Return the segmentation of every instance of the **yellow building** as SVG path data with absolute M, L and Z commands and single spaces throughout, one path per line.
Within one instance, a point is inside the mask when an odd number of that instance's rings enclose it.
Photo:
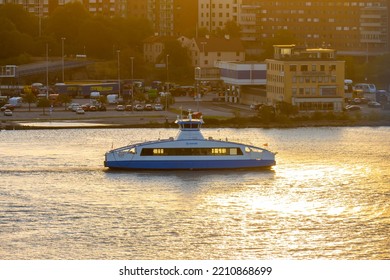
M 336 60 L 336 51 L 332 49 L 325 49 L 319 48 L 313 49 L 301 48 L 294 45 L 274 45 L 274 59 L 266 59 L 267 69 L 267 102 L 271 105 L 276 105 L 281 102 L 286 102 L 291 104 L 297 106 L 300 112 L 327 111 L 339 112 L 342 111 L 344 99 L 344 91 L 345 61 Z

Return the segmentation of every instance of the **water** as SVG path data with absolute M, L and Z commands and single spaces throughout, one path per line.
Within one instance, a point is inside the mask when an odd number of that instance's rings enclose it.
M 348 259 L 390 259 L 390 127 L 372 128 L 353 128 L 245 129 L 205 129 L 203 135 L 249 143 L 260 146 L 268 142 L 269 149 L 277 152 L 277 166 L 268 171 L 216 171 L 140 172 L 108 171 L 103 167 L 104 153 L 111 148 L 142 140 L 164 138 L 176 135 L 176 129 L 88 129 L 5 131 L 0 132 L 0 259 Z

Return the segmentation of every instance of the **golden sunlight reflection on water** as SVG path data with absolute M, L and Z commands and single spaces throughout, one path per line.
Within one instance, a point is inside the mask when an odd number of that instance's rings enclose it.
M 173 136 L 176 130 L 129 129 L 4 131 L 0 135 L 0 158 L 2 159 L 0 201 L 2 247 L 0 253 L 1 259 L 226 259 L 389 259 L 390 191 L 390 161 L 389 128 L 304 128 L 287 130 L 233 129 L 205 130 L 205 136 L 224 135 L 257 145 L 269 142 L 269 148 L 278 152 L 276 166 L 267 171 L 216 171 L 144 172 L 108 171 L 103 166 L 103 154 L 113 145 L 117 147 L 142 138 L 149 139 Z

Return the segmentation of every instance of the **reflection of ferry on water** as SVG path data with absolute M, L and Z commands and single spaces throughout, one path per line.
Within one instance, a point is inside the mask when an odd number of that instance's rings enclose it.
M 109 168 L 126 169 L 172 170 L 185 169 L 189 170 L 202 169 L 236 169 L 259 168 L 268 168 L 275 165 L 275 154 L 263 148 L 234 142 L 215 140 L 211 138 L 205 139 L 200 131 L 203 121 L 202 117 L 194 115 L 190 112 L 187 118 L 179 118 L 175 121 L 179 126 L 179 132 L 176 138 L 164 139 L 134 144 L 112 150 L 105 154 L 105 158 L 104 165 Z

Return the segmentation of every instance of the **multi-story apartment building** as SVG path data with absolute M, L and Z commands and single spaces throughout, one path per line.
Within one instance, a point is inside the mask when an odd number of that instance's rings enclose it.
M 148 10 L 147 17 L 150 21 L 156 33 L 157 33 L 161 36 L 176 36 L 185 35 L 189 36 L 189 32 L 196 29 L 197 17 L 197 0 L 147 0 L 147 8 Z
M 43 17 L 47 16 L 56 8 L 60 5 L 62 5 L 65 3 L 70 2 L 70 0 L 0 0 L 0 5 L 9 4 L 15 4 L 23 6 L 24 9 L 30 13 Z
M 338 112 L 342 110 L 344 99 L 344 83 L 345 61 L 337 60 L 335 50 L 318 48 L 313 49 L 303 48 L 299 48 L 294 45 L 278 45 L 274 47 L 274 59 L 266 59 L 267 67 L 267 76 L 266 80 L 267 96 L 267 103 L 275 105 L 279 102 L 287 102 L 297 106 L 300 111 L 333 111 Z
M 235 21 L 241 28 L 241 39 L 244 43 L 248 53 L 258 54 L 258 50 L 265 47 L 269 40 L 274 39 L 281 30 L 288 33 L 295 39 L 295 43 L 309 47 L 330 46 L 337 49 L 340 54 L 361 56 L 382 54 L 390 51 L 389 18 L 389 1 L 385 0 L 363 1 L 365 0 L 343 1 L 334 0 L 302 1 L 281 0 L 275 1 L 245 0 L 199 0 L 198 23 L 200 28 L 207 28 L 210 33 L 215 32 L 218 28 L 223 29 L 227 21 Z
M 47 16 L 57 7 L 72 1 L 81 1 L 90 13 L 108 16 L 129 16 L 146 17 L 151 23 L 156 33 L 162 36 L 176 36 L 185 35 L 191 37 L 196 32 L 188 33 L 197 27 L 206 29 L 211 33 L 224 28 L 226 23 L 230 21 L 236 22 L 241 28 L 241 38 L 249 54 L 256 54 L 267 45 L 269 41 L 274 39 L 280 31 L 284 31 L 294 38 L 294 43 L 312 48 L 324 46 L 337 49 L 339 54 L 350 55 L 371 56 L 385 53 L 390 51 L 390 30 L 389 26 L 390 16 L 390 0 L 353 0 L 349 1 L 329 0 L 303 1 L 279 0 L 274 1 L 258 0 L 0 0 L 0 4 L 11 3 L 20 4 L 27 10 L 40 16 Z
M 203 28 L 207 29 L 210 33 L 214 32 L 225 27 L 226 22 L 231 21 L 238 22 L 239 4 L 238 2 L 241 2 L 241 0 L 198 0 L 198 24 L 199 28 Z
M 375 55 L 387 52 L 389 51 L 389 1 L 385 0 L 366 1 L 360 0 L 348 1 L 328 0 L 324 1 L 320 0 L 316 1 L 299 1 L 279 0 L 277 1 L 257 1 L 260 6 L 260 23 L 258 26 L 258 33 L 262 36 L 261 44 L 265 43 L 267 39 L 272 39 L 278 31 L 283 30 L 291 34 L 295 39 L 294 43 L 313 48 L 324 46 L 329 46 L 338 50 L 338 54 L 357 55 Z
M 245 61 L 245 50 L 240 40 L 236 38 L 229 38 L 229 36 L 225 36 L 225 38 L 212 38 L 208 37 L 204 38 L 194 38 L 190 48 L 192 63 L 193 67 L 208 68 L 214 68 L 217 61 Z

